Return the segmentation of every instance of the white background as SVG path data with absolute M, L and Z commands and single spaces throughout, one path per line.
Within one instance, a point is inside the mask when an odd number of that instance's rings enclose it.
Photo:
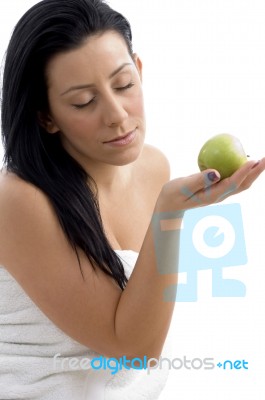
M 144 67 L 143 73 L 147 121 L 147 141 L 163 150 L 170 160 L 172 171 L 172 178 L 197 172 L 197 154 L 204 141 L 216 133 L 229 132 L 239 137 L 251 158 L 258 159 L 265 155 L 265 0 L 110 0 L 109 4 L 124 14 L 131 22 L 134 39 L 134 49 L 142 59 Z M 195 303 L 177 303 L 170 331 L 173 347 L 173 357 L 182 358 L 185 354 L 189 359 L 211 357 L 216 361 L 244 359 L 249 362 L 249 370 L 186 370 L 173 370 L 160 400 L 187 399 L 198 399 L 207 400 L 232 399 L 259 400 L 265 398 L 264 370 L 265 350 L 264 306 L 265 302 L 264 274 L 265 238 L 264 232 L 265 220 L 264 214 L 265 174 L 248 191 L 226 202 L 239 202 L 242 208 L 248 256 L 247 265 L 224 270 L 225 276 L 241 280 L 247 285 L 247 296 L 243 298 L 211 298 L 211 271 L 200 271 L 198 277 L 199 300 Z M 4 53 L 12 28 L 24 11 L 37 2 L 32 0 L 0 1 L 0 58 Z

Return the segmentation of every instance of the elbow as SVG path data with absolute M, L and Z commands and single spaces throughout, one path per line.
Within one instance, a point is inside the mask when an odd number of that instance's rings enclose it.
M 142 343 L 131 343 L 130 345 L 124 346 L 118 346 L 119 350 L 112 352 L 112 354 L 108 355 L 109 358 L 113 358 L 118 360 L 121 359 L 127 360 L 134 363 L 138 361 L 141 364 L 154 360 L 159 360 L 162 352 L 163 347 L 163 343 L 156 344 L 150 345 L 145 345 Z

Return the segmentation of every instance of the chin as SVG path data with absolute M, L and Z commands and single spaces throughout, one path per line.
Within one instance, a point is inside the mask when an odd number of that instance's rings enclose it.
M 115 155 L 110 162 L 110 164 L 118 166 L 122 166 L 130 164 L 135 162 L 140 156 L 142 152 L 144 145 L 144 143 L 141 143 L 141 145 L 135 146 L 120 153 Z

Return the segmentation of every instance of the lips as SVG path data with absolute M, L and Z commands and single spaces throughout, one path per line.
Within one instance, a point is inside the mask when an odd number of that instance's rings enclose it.
M 106 143 L 113 143 L 118 142 L 125 139 L 133 133 L 133 131 L 130 132 L 122 136 L 119 136 L 109 141 L 103 142 Z
M 113 148 L 120 148 L 125 147 L 131 145 L 134 141 L 137 135 L 136 132 L 137 129 L 134 129 L 134 130 L 122 136 L 117 136 L 113 139 L 109 141 L 105 142 L 103 142 L 104 144 Z

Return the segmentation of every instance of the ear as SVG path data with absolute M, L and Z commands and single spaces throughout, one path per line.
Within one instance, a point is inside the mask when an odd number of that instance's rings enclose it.
M 135 52 L 133 55 L 133 59 L 139 74 L 139 75 L 142 82 L 142 62 L 138 55 Z
M 48 133 L 53 134 L 59 132 L 59 129 L 52 117 L 47 113 L 38 111 L 37 114 L 39 123 Z

